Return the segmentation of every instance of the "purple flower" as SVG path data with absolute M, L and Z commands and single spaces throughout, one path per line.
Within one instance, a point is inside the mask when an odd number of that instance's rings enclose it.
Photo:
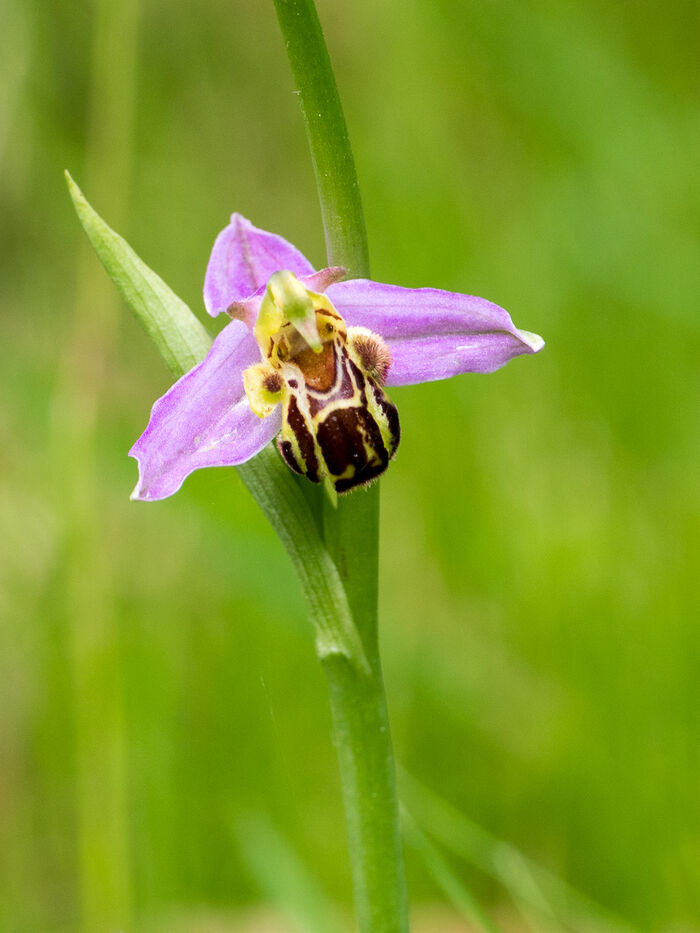
M 202 467 L 236 465 L 249 460 L 279 434 L 278 447 L 289 465 L 316 482 L 328 476 L 340 492 L 381 474 L 398 443 L 398 418 L 381 385 L 398 386 L 447 378 L 464 372 L 491 373 L 519 354 L 538 352 L 545 343 L 539 336 L 516 328 L 506 310 L 481 298 L 429 288 L 412 289 L 361 279 L 340 282 L 345 270 L 336 267 L 315 271 L 307 259 L 282 237 L 259 229 L 237 213 L 214 243 L 205 278 L 204 301 L 210 316 L 226 313 L 233 318 L 214 341 L 206 358 L 178 381 L 154 404 L 147 429 L 129 452 L 139 464 L 139 480 L 131 498 L 154 501 L 175 493 L 189 473 Z

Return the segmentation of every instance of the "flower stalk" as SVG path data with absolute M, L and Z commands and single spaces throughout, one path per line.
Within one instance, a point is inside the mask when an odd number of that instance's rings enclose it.
M 323 533 L 327 547 L 337 567 L 370 667 L 366 673 L 338 654 L 321 659 L 327 677 L 343 793 L 358 922 L 362 933 L 403 933 L 408 930 L 408 911 L 402 846 L 400 837 L 394 761 L 378 646 L 377 616 L 378 574 L 379 483 L 335 502 L 323 496 Z M 345 266 L 349 278 L 369 277 L 369 258 L 363 210 L 349 136 L 326 45 L 313 0 L 274 0 L 275 6 L 302 107 L 315 173 L 326 239 L 328 264 Z
M 349 278 L 369 277 L 369 257 L 364 219 L 358 181 L 346 123 L 321 26 L 313 0 L 274 0 L 276 11 L 300 100 L 315 173 L 330 266 L 344 266 Z

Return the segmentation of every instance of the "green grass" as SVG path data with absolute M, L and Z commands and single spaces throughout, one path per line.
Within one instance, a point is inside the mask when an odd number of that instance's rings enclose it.
M 382 489 L 382 636 L 397 756 L 410 772 L 482 827 L 599 904 L 645 931 L 697 928 L 700 915 L 700 699 L 697 564 L 700 547 L 698 463 L 698 252 L 697 11 L 691 2 L 630 5 L 443 1 L 324 3 L 318 3 L 346 110 L 366 207 L 373 275 L 380 280 L 473 292 L 497 301 L 549 343 L 539 358 L 519 359 L 494 375 L 393 391 L 404 424 L 402 446 Z M 140 4 L 114 3 L 106 21 L 98 6 L 9 1 L 0 53 L 0 283 L 0 441 L 0 930 L 4 933 L 88 933 L 121 918 L 128 929 L 146 930 L 154 917 L 226 912 L 275 893 L 249 866 L 256 845 L 240 846 L 246 814 L 259 813 L 332 902 L 348 908 L 350 892 L 327 702 L 300 593 L 285 554 L 231 469 L 194 474 L 177 497 L 159 505 L 129 503 L 136 465 L 125 456 L 170 378 L 82 241 L 61 173 L 69 167 L 94 205 L 193 309 L 201 309 L 201 285 L 211 243 L 233 209 L 287 236 L 321 265 L 323 234 L 303 130 L 271 4 Z M 453 863 L 483 907 L 495 917 L 508 896 L 503 883 Z M 410 856 L 411 899 L 418 904 L 443 898 L 419 858 Z

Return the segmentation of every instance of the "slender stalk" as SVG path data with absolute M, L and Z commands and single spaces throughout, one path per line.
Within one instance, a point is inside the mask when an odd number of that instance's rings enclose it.
M 337 653 L 322 659 L 328 683 L 341 775 L 358 920 L 362 933 L 405 933 L 408 929 L 408 914 L 402 850 L 399 829 L 394 764 L 378 647 L 377 607 L 379 489 L 377 485 L 339 500 L 336 507 L 324 496 L 323 517 L 325 543 L 337 567 L 370 667 L 368 674 Z M 344 265 L 350 277 L 369 276 L 367 240 L 357 178 L 345 120 L 318 16 L 312 0 L 274 0 L 301 103 L 315 172 L 325 232 L 329 265 Z
M 329 265 L 344 265 L 350 277 L 367 277 L 369 273 L 369 260 L 366 233 L 358 182 L 346 124 L 321 26 L 312 0 L 274 0 L 276 10 L 301 103 L 314 167 L 326 239 Z

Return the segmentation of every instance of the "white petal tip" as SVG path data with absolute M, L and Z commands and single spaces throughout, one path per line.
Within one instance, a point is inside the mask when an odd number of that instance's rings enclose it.
M 142 487 L 142 480 L 140 476 L 139 479 L 135 487 L 130 495 L 130 501 L 145 501 L 149 498 L 148 493 L 144 493 Z
M 523 330 L 519 330 L 518 333 L 519 338 L 529 347 L 532 353 L 537 353 L 545 346 L 545 342 L 543 338 L 537 334 Z

